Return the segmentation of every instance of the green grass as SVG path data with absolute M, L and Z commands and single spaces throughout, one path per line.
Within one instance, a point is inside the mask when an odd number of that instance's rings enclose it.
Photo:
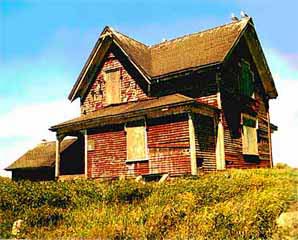
M 50 182 L 45 183 L 15 182 L 0 177 L 0 238 L 8 238 L 13 237 L 10 232 L 13 222 L 18 219 L 24 220 L 24 224 L 18 237 L 29 238 L 74 238 L 129 239 L 258 239 L 270 238 L 277 231 L 276 220 L 280 213 L 286 210 L 291 202 L 297 201 L 298 172 L 291 169 L 261 169 L 257 170 L 238 170 L 208 174 L 195 178 L 181 178 L 172 180 L 162 184 L 154 183 L 138 183 L 134 181 L 121 180 L 110 183 L 103 183 L 96 181 Z

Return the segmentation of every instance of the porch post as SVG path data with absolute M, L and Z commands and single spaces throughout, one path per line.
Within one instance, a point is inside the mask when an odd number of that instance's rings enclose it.
M 216 164 L 217 170 L 222 170 L 226 168 L 225 159 L 224 142 L 224 130 L 222 122 L 222 118 L 221 113 L 217 124 L 217 131 L 216 142 Z
M 190 149 L 191 169 L 191 174 L 193 175 L 197 175 L 197 168 L 196 153 L 195 136 L 195 132 L 194 121 L 193 114 L 189 113 L 188 114 L 189 133 Z
M 84 170 L 85 178 L 88 178 L 88 137 L 87 130 L 85 130 L 83 131 L 84 135 Z
M 226 168 L 225 158 L 224 141 L 224 136 L 223 117 L 222 103 L 221 90 L 221 80 L 222 80 L 220 67 L 216 73 L 217 93 L 217 106 L 220 111 L 218 118 L 218 119 L 215 120 L 216 124 L 215 123 L 216 131 L 216 166 L 217 170 L 222 170 Z
M 57 137 L 56 142 L 56 150 L 55 167 L 55 177 L 57 180 L 60 174 L 60 155 L 61 143 L 64 137 L 65 136 L 58 135 L 57 133 L 56 139 Z

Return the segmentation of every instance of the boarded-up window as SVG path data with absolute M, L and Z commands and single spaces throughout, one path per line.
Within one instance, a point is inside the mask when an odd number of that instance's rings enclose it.
M 243 154 L 248 155 L 258 155 L 258 150 L 257 131 L 257 123 L 255 118 L 244 115 L 242 117 L 242 130 L 243 128 L 242 136 Z
M 105 87 L 106 103 L 109 104 L 117 103 L 121 102 L 121 90 L 120 73 L 119 69 L 114 69 L 105 72 Z
M 127 159 L 128 161 L 139 160 L 143 160 L 147 158 L 147 144 L 145 123 L 144 120 L 140 120 L 142 121 L 137 121 L 128 123 L 126 126 L 127 149 Z

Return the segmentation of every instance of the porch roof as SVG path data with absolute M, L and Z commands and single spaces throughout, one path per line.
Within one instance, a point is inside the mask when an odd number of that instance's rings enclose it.
M 50 128 L 51 131 L 64 132 L 68 132 L 91 128 L 93 128 L 102 125 L 107 125 L 115 123 L 122 123 L 138 117 L 158 117 L 164 115 L 170 115 L 177 114 L 188 111 L 194 111 L 209 115 L 213 115 L 217 108 L 198 102 L 193 98 L 188 97 L 181 94 L 174 94 L 161 97 L 158 97 L 145 100 L 118 104 L 116 105 L 114 104 L 96 111 L 70 120 L 56 125 Z M 188 108 L 184 107 L 188 106 Z

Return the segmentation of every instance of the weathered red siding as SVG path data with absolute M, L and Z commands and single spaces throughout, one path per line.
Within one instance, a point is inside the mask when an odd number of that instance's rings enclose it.
M 225 158 L 227 162 L 227 168 L 251 168 L 266 167 L 270 167 L 270 152 L 268 136 L 268 131 L 267 112 L 266 105 L 260 96 L 256 91 L 256 98 L 259 102 L 260 105 L 257 113 L 258 125 L 258 144 L 259 158 L 257 162 L 252 162 L 244 159 L 242 152 L 242 145 L 241 128 L 238 124 L 238 136 L 233 136 L 231 129 L 231 124 L 229 124 L 227 120 L 228 114 L 232 114 L 228 111 L 224 117 L 224 132 L 225 154 Z M 240 121 L 240 118 L 237 119 Z
M 105 177 L 109 178 L 116 177 L 127 174 L 127 167 L 125 163 L 126 157 L 126 137 L 123 125 L 116 125 L 107 127 L 88 133 L 88 139 L 94 141 L 94 150 L 88 152 L 88 177 L 93 178 Z
M 187 115 L 181 116 L 174 116 L 156 119 L 148 121 L 148 129 L 147 133 L 148 139 L 148 144 L 150 160 L 149 164 L 151 173 L 169 173 L 172 175 L 191 174 L 190 161 L 190 154 L 189 150 L 190 146 L 189 137 L 189 129 Z
M 198 102 L 206 104 L 211 106 L 218 107 L 217 96 L 216 94 L 212 94 L 212 95 L 201 97 L 196 98 L 196 99 Z
M 93 178 L 98 178 L 103 177 L 112 178 L 120 176 L 133 176 L 152 173 L 169 173 L 173 175 L 189 174 L 191 172 L 190 167 L 189 133 L 187 116 L 174 116 L 162 118 L 147 120 L 147 137 L 149 156 L 149 161 L 133 162 L 126 163 L 126 137 L 123 125 L 112 126 L 101 129 L 90 131 L 88 134 L 88 140 L 94 141 L 94 150 L 88 152 L 88 177 Z
M 222 88 L 224 93 L 222 96 L 224 132 L 225 156 L 227 163 L 227 168 L 247 168 L 270 167 L 270 158 L 271 150 L 269 146 L 267 112 L 269 111 L 267 99 L 264 97 L 265 93 L 258 71 L 244 38 L 242 38 L 239 43 L 232 56 L 226 64 L 222 74 Z M 242 152 L 242 142 L 240 120 L 241 112 L 253 112 L 257 114 L 258 124 L 258 141 L 259 161 L 255 162 L 251 162 L 244 159 Z M 240 69 L 239 64 L 243 59 L 250 64 L 250 68 L 254 75 L 255 93 L 255 98 L 260 107 L 251 107 L 249 102 L 240 96 L 239 82 L 240 80 Z
M 120 72 L 121 86 L 121 102 L 124 102 L 140 100 L 148 98 L 145 93 L 138 84 L 136 80 L 132 78 L 132 77 L 125 69 L 119 60 L 111 53 L 107 57 L 105 62 L 101 70 L 97 75 L 95 80 L 82 103 L 81 104 L 81 113 L 87 113 L 95 111 L 107 105 L 105 98 L 105 89 L 104 72 L 107 70 L 114 69 L 118 68 Z

